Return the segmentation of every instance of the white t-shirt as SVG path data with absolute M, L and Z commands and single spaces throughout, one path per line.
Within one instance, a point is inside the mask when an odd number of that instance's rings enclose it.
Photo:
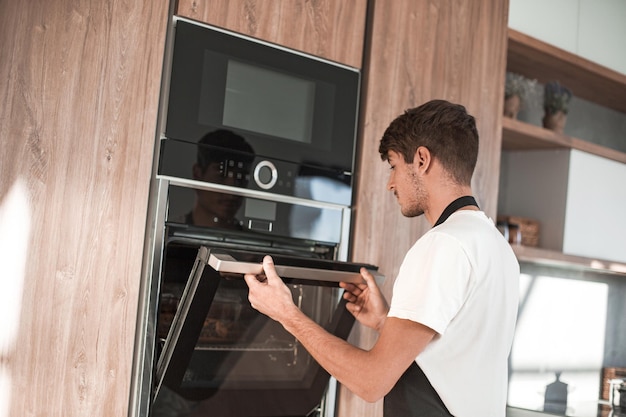
M 388 316 L 411 320 L 425 325 L 438 332 L 416 361 L 450 412 L 457 417 L 496 417 L 505 415 L 508 378 L 508 360 L 514 333 L 518 304 L 519 265 L 511 248 L 490 219 L 481 211 L 460 210 L 454 213 L 443 223 L 424 234 L 407 253 L 395 281 Z

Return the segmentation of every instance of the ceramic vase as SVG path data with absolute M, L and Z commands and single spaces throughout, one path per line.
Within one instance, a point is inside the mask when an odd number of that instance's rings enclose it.
M 560 134 L 563 134 L 567 116 L 563 111 L 557 111 L 553 113 L 546 112 L 542 120 L 544 128 L 548 129 Z
M 513 95 L 505 99 L 504 104 L 504 116 L 511 118 L 516 119 L 521 106 L 521 98 L 517 95 Z

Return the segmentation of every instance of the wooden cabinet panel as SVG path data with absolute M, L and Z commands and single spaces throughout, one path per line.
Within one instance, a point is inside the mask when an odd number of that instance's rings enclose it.
M 286 0 L 179 0 L 177 7 L 176 14 L 237 32 L 348 65 L 357 68 L 361 68 L 363 48 L 367 0 L 328 0 L 322 1 Z
M 97 2 L 51 0 L 34 4 L 23 2 L 0 2 L 0 95 L 4 104 L 0 108 L 0 212 L 7 192 L 20 180 L 24 185 L 31 231 L 27 248 L 13 255 L 26 260 L 24 276 L 2 275 L 1 285 L 24 279 L 20 321 L 16 342 L 2 353 L 0 364 L 3 378 L 8 375 L 11 387 L 10 416 L 122 416 L 127 415 L 148 195 L 152 162 L 168 6 L 167 2 L 106 0 Z M 7 272 L 8 254 L 0 253 L 3 271 Z M 14 225 L 20 234 L 26 231 L 23 225 Z
M 381 272 L 388 277 L 382 291 L 390 296 L 394 278 L 406 251 L 430 226 L 424 219 L 408 219 L 403 217 L 392 194 L 385 190 L 389 167 L 379 159 L 378 146 L 379 138 L 391 120 L 408 108 L 417 106 L 431 99 L 440 98 L 464 104 L 477 119 L 480 138 L 479 162 L 473 180 L 474 191 L 483 209 L 495 219 L 498 183 L 506 50 L 508 3 L 497 0 L 459 1 L 398 0 L 394 1 L 372 1 L 368 25 L 369 47 L 365 53 L 363 106 L 362 111 L 357 196 L 352 259 L 379 265 Z M 382 415 L 382 404 L 367 404 L 342 387 L 340 394 L 340 417 Z M 375 335 L 368 330 L 358 327 L 351 337 L 351 341 L 367 347 L 373 343 Z

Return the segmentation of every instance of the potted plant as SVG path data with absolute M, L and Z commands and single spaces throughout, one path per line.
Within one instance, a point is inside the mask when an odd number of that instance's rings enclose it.
M 544 117 L 542 121 L 545 128 L 552 130 L 562 135 L 569 110 L 569 104 L 572 97 L 572 93 L 567 87 L 563 86 L 557 81 L 549 81 L 544 88 Z
M 507 72 L 506 74 L 505 89 L 504 116 L 512 118 L 516 118 L 519 111 L 529 99 L 531 93 L 534 89 L 537 80 L 530 80 L 518 74 Z

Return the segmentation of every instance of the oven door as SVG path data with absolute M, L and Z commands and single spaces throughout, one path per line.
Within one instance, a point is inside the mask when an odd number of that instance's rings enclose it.
M 178 271 L 191 271 L 177 306 L 172 306 L 168 314 L 174 314 L 157 366 L 155 396 L 152 416 L 289 416 L 313 416 L 320 405 L 330 377 L 297 341 L 277 323 L 253 309 L 247 299 L 248 290 L 241 274 L 259 268 L 264 253 L 250 251 L 228 250 L 216 247 L 168 244 L 168 268 Z M 313 258 L 304 258 L 273 253 L 274 260 L 300 309 L 331 333 L 346 340 L 355 320 L 345 308 L 338 282 L 342 280 L 356 281 L 361 279 L 358 272 L 361 265 Z M 163 295 L 159 323 L 168 326 L 167 293 Z

